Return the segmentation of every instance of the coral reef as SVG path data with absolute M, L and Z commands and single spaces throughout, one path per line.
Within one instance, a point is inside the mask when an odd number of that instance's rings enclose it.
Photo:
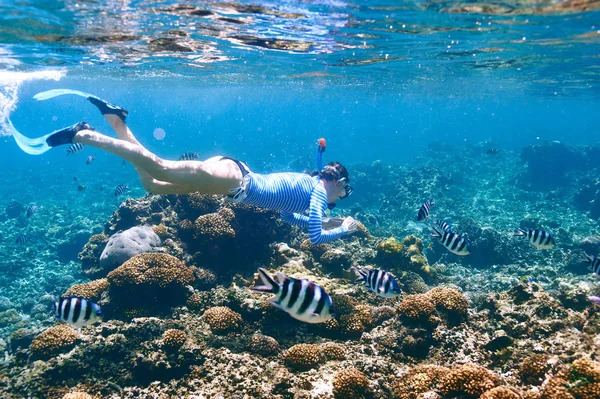
M 67 351 L 73 348 L 78 339 L 78 334 L 70 327 L 66 325 L 57 325 L 44 331 L 35 337 L 31 343 L 30 348 L 31 356 L 35 359 L 46 359 Z
M 97 302 L 101 300 L 104 293 L 108 292 L 109 286 L 109 281 L 105 278 L 95 280 L 88 283 L 78 284 L 73 285 L 65 292 L 63 296 L 80 296 L 90 300 L 94 302 Z
M 440 380 L 442 378 L 448 374 L 450 370 L 444 367 L 433 365 L 421 365 L 410 370 L 396 381 L 394 389 L 395 396 L 400 399 L 417 399 L 421 394 L 432 391 L 435 391 Z
M 181 347 L 185 342 L 187 337 L 184 331 L 176 329 L 169 329 L 164 332 L 162 336 L 164 346 L 173 349 L 177 349 Z
M 336 399 L 358 399 L 365 398 L 370 396 L 369 385 L 369 380 L 362 372 L 353 368 L 342 370 L 335 375 L 332 382 L 333 386 L 333 394 Z
M 239 329 L 243 321 L 241 315 L 227 307 L 222 306 L 218 307 L 213 307 L 206 310 L 203 316 L 206 321 L 209 325 L 212 331 L 216 334 L 221 334 L 231 332 Z
M 306 370 L 317 367 L 323 360 L 323 354 L 321 349 L 318 345 L 310 344 L 297 344 L 287 350 L 284 355 L 285 364 L 292 370 Z
M 493 388 L 499 384 L 499 379 L 490 371 L 480 366 L 471 363 L 451 368 L 449 372 L 444 375 L 440 380 L 439 385 L 439 389 L 443 394 L 455 396 L 463 395 L 474 396 L 476 397 Z

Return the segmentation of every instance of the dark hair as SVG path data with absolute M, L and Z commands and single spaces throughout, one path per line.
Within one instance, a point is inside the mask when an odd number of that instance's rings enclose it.
M 345 178 L 347 183 L 350 181 L 348 172 L 346 168 L 342 164 L 338 162 L 329 162 L 323 169 L 319 174 L 322 179 L 330 181 L 336 181 Z

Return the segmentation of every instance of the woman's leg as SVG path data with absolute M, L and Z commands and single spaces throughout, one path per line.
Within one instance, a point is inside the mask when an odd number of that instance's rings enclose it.
M 72 143 L 80 143 L 108 151 L 130 162 L 136 167 L 146 172 L 154 179 L 158 180 L 160 189 L 160 182 L 169 183 L 177 187 L 161 186 L 170 193 L 179 193 L 200 192 L 208 194 L 228 194 L 230 190 L 240 186 L 242 179 L 242 172 L 235 162 L 228 159 L 220 160 L 216 157 L 206 161 L 168 161 L 157 156 L 138 144 L 134 144 L 127 141 L 114 139 L 95 131 L 88 127 L 78 131 L 72 139 Z

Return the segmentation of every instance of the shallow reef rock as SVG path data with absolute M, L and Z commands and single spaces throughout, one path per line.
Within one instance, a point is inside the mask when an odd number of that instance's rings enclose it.
M 109 238 L 103 251 L 100 256 L 99 264 L 101 268 L 110 271 L 119 266 L 134 256 L 141 253 L 150 252 L 161 245 L 161 238 L 155 233 L 153 229 L 147 226 L 136 226 L 121 232 L 116 233 Z

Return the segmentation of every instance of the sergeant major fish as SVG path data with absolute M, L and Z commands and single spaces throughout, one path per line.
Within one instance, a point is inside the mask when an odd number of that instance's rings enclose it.
M 437 220 L 436 222 L 436 226 L 440 228 L 439 229 L 447 232 L 451 234 L 452 230 L 449 224 L 446 222 L 442 220 Z
M 591 256 L 584 252 L 584 258 L 582 258 L 582 262 L 589 264 L 588 269 L 594 273 L 600 275 L 600 259 L 597 257 L 593 255 Z
M 78 143 L 74 143 L 66 150 L 67 156 L 71 154 L 74 154 L 79 152 L 83 150 L 85 146 L 83 145 L 85 144 Z
M 457 255 L 462 256 L 469 255 L 470 253 L 468 242 L 465 238 L 455 233 L 443 230 L 436 226 L 432 226 L 433 232 L 432 237 L 440 239 L 441 244 L 448 250 L 453 253 Z
M 425 202 L 420 208 L 418 212 L 417 218 L 418 222 L 423 222 L 429 217 L 430 213 L 430 209 L 435 203 L 433 199 L 430 199 Z
M 86 160 L 86 164 L 89 165 L 96 159 L 96 154 L 88 156 Z
M 34 215 L 37 209 L 37 205 L 33 204 L 27 208 L 26 215 L 27 219 L 28 218 Z
M 286 312 L 292 317 L 298 320 L 313 324 L 327 321 L 334 317 L 335 313 L 332 299 L 323 288 L 305 279 L 297 279 L 289 277 L 281 273 L 277 273 L 279 283 L 274 280 L 264 269 L 260 268 L 258 272 L 263 285 L 253 287 L 252 290 L 258 292 L 266 292 L 275 294 L 275 297 L 269 300 L 272 305 Z
M 514 236 L 525 237 L 533 245 L 538 249 L 549 249 L 553 248 L 554 244 L 554 240 L 552 236 L 547 232 L 543 230 L 539 229 L 527 229 L 517 228 L 515 231 Z
M 129 186 L 127 184 L 125 185 L 118 185 L 115 190 L 114 192 L 114 196 L 117 197 L 123 194 L 128 190 L 129 190 Z
M 178 160 L 181 161 L 195 161 L 199 160 L 199 154 L 194 152 L 186 152 L 180 156 Z
M 354 282 L 363 282 L 369 291 L 373 292 L 379 296 L 386 298 L 393 298 L 397 296 L 402 292 L 395 278 L 389 273 L 385 271 L 376 269 L 353 268 L 358 277 Z
M 16 238 L 15 243 L 19 245 L 24 245 L 30 241 L 31 240 L 31 236 L 27 234 L 21 234 Z
M 90 325 L 103 320 L 103 314 L 100 306 L 85 298 L 77 296 L 66 296 L 60 298 L 54 305 L 55 314 L 56 318 L 66 323 L 80 327 L 83 326 Z

